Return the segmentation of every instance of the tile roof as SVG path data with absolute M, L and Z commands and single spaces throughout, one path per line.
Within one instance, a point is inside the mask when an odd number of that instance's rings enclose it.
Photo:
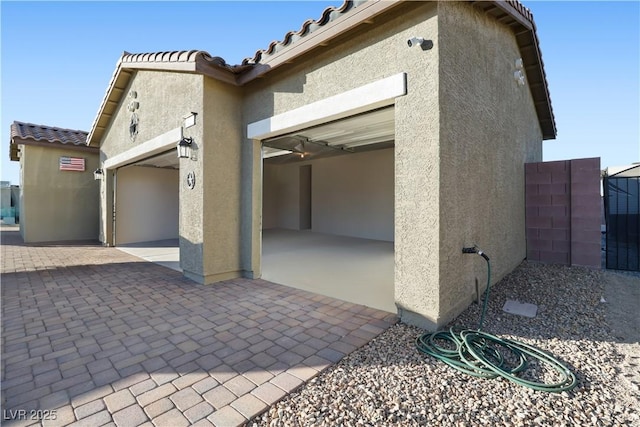
M 133 74 L 137 70 L 157 70 L 198 73 L 210 76 L 224 82 L 237 85 L 236 76 L 251 67 L 251 65 L 229 65 L 223 58 L 211 56 L 208 52 L 200 50 L 185 50 L 183 51 L 170 51 L 146 53 L 130 53 L 125 51 L 119 59 L 87 138 L 87 144 L 91 145 L 95 138 L 100 139 L 118 105 L 120 97 L 128 85 Z
M 10 161 L 19 161 L 19 145 L 31 145 L 42 146 L 61 147 L 90 152 L 99 153 L 99 149 L 92 147 L 87 147 L 87 140 L 88 132 L 78 130 L 68 129 L 15 121 L 10 126 L 11 135 L 10 144 Z
M 320 28 L 333 21 L 342 15 L 350 11 L 366 1 L 367 0 L 344 0 L 343 4 L 338 7 L 327 7 L 322 13 L 319 19 L 315 20 L 311 19 L 306 20 L 298 31 L 291 31 L 287 32 L 281 41 L 272 41 L 266 49 L 261 49 L 256 51 L 253 57 L 245 58 L 242 62 L 243 65 L 254 64 L 259 63 L 267 57 L 296 42 Z
M 124 52 L 120 59 L 119 63 L 122 67 L 143 69 L 150 68 L 154 68 L 152 64 L 160 65 L 164 69 L 169 66 L 173 66 L 188 71 L 200 71 L 206 74 L 206 68 L 209 67 L 228 71 L 235 74 L 243 71 L 248 68 L 242 65 L 229 65 L 223 58 L 215 56 L 211 56 L 208 52 L 200 50 L 190 50 L 186 51 L 172 51 L 145 53 L 134 53 Z
M 78 130 L 66 129 L 61 128 L 14 121 L 11 125 L 11 139 L 18 138 L 25 140 L 30 139 L 35 141 L 39 141 L 51 143 L 69 144 L 77 146 L 85 145 L 86 143 L 88 132 Z
M 96 144 L 101 138 L 117 106 L 119 98 L 136 70 L 158 70 L 200 73 L 234 85 L 243 85 L 281 66 L 292 62 L 299 56 L 319 46 L 327 46 L 336 35 L 349 30 L 365 22 L 372 22 L 373 18 L 384 13 L 399 4 L 412 3 L 401 0 L 345 0 L 341 6 L 325 8 L 318 20 L 310 19 L 304 22 L 299 30 L 287 32 L 281 41 L 272 41 L 266 49 L 257 50 L 253 56 L 245 59 L 238 65 L 228 65 L 223 58 L 211 56 L 208 52 L 200 50 L 174 51 L 135 54 L 124 52 L 119 60 L 87 139 L 87 144 Z M 533 96 L 544 139 L 553 139 L 556 135 L 556 126 L 534 21 L 530 10 L 516 0 L 476 1 L 469 1 L 500 22 L 512 28 L 522 53 L 528 82 Z

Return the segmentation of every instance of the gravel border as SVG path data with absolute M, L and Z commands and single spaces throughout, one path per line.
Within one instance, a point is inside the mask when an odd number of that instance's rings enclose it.
M 607 321 L 607 304 L 604 300 L 606 275 L 611 273 L 576 267 L 524 263 L 493 287 L 483 330 L 493 334 L 522 341 L 551 353 L 571 368 L 578 378 L 578 385 L 572 392 L 554 393 L 537 392 L 501 379 L 485 380 L 463 375 L 444 364 L 418 352 L 415 347 L 415 339 L 424 331 L 404 324 L 396 324 L 367 344 L 349 355 L 273 406 L 266 412 L 247 424 L 257 426 L 324 425 L 328 426 L 431 425 L 474 426 L 497 425 L 512 426 L 547 425 L 640 426 L 640 393 L 636 382 L 628 379 L 630 370 L 637 370 L 640 359 L 640 344 L 626 343 L 614 335 Z M 538 313 L 534 319 L 504 313 L 502 307 L 507 298 L 538 305 Z M 480 305 L 473 304 L 451 324 L 458 327 L 476 327 L 480 314 Z

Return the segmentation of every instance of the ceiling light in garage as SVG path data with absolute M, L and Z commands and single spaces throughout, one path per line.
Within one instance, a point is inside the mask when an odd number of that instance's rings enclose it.
M 277 158 L 271 161 L 280 163 L 302 159 L 314 159 L 353 152 L 365 151 L 392 147 L 395 137 L 395 112 L 393 107 L 388 107 L 383 109 L 372 111 L 347 118 L 267 139 L 263 141 L 263 159 Z M 296 154 L 290 156 L 286 154 Z
M 271 148 L 272 147 L 263 146 L 263 159 L 266 159 L 290 154 L 294 151 L 286 150 L 282 150 Z

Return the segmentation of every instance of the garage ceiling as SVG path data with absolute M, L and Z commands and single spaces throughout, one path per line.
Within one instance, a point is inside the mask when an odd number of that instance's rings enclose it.
M 263 141 L 263 158 L 270 163 L 287 163 L 337 155 L 393 147 L 395 132 L 394 107 L 386 108 L 294 132 L 289 134 L 268 139 Z
M 179 160 L 175 149 L 173 149 L 158 155 L 141 160 L 133 164 L 132 166 L 154 167 L 158 168 L 179 169 Z

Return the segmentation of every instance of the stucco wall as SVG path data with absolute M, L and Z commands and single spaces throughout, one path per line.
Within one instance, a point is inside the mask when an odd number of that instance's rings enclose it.
M 83 152 L 61 148 L 30 146 L 21 145 L 21 185 L 20 228 L 22 237 L 26 243 L 51 241 L 94 240 L 98 239 L 98 220 L 99 184 L 93 178 L 93 172 L 98 166 L 98 154 Z M 85 171 L 59 171 L 59 159 L 64 156 L 85 158 Z
M 183 130 L 184 136 L 194 138 L 193 150 L 191 159 L 181 159 L 178 182 L 179 202 L 179 230 L 181 267 L 186 276 L 204 284 L 242 275 L 240 256 L 240 202 L 241 198 L 240 181 L 242 166 L 240 161 L 241 149 L 241 90 L 197 74 L 150 71 L 138 71 L 125 91 L 115 114 L 101 143 L 101 157 L 103 161 L 156 138 L 182 126 L 184 116 L 192 112 L 197 113 L 196 125 Z M 110 202 L 113 189 L 113 171 L 107 171 L 107 179 L 103 181 L 102 224 L 101 236 L 104 242 L 110 240 Z M 127 107 L 132 98 L 128 95 L 131 91 L 137 92 L 139 133 L 133 142 L 129 136 L 129 125 L 132 114 Z M 193 189 L 188 188 L 186 181 L 189 172 L 195 173 L 196 183 Z
M 111 121 L 100 145 L 102 157 L 111 157 L 175 128 L 180 127 L 183 123 L 183 117 L 192 111 L 198 113 L 202 111 L 203 88 L 203 76 L 194 74 L 144 70 L 136 72 L 129 85 L 123 93 L 118 109 Z M 140 105 L 135 111 L 138 117 L 138 134 L 133 142 L 130 137 L 129 126 L 132 114 L 127 108 L 128 103 L 133 100 L 137 101 Z M 127 95 L 133 90 L 138 94 L 135 99 Z M 191 133 L 199 127 L 199 123 L 194 127 L 188 129 Z
M 438 241 L 439 237 L 438 144 L 439 122 L 438 83 L 438 26 L 435 3 L 409 2 L 387 16 L 385 22 L 378 21 L 376 26 L 364 26 L 360 32 L 333 42 L 327 49 L 281 71 L 275 71 L 247 86 L 243 122 L 245 130 L 247 124 L 344 92 L 401 72 L 407 73 L 407 95 L 395 99 L 395 228 L 394 232 L 396 259 L 395 278 L 395 296 L 397 305 L 436 318 L 439 304 L 438 287 L 439 280 Z M 248 175 L 244 189 L 251 195 L 250 201 L 253 208 L 245 212 L 245 220 L 252 224 L 253 236 L 259 235 L 261 220 L 256 207 L 261 205 L 261 191 L 253 185 Z M 434 48 L 428 51 L 407 47 L 407 40 L 415 35 L 434 40 Z M 245 140 L 245 147 L 251 147 L 254 154 L 260 145 Z M 254 162 L 251 170 L 253 177 L 260 173 Z M 255 155 L 245 157 L 245 164 L 249 166 Z M 256 256 L 255 249 L 250 256 Z
M 204 250 L 202 254 L 203 263 L 201 272 L 196 272 L 191 277 L 203 283 L 209 283 L 243 275 L 243 268 L 241 260 L 241 174 L 242 170 L 240 142 L 242 138 L 241 113 L 242 97 L 241 89 L 229 86 L 211 78 L 204 79 L 203 133 L 204 137 L 198 151 L 198 162 L 186 160 L 181 163 L 181 176 L 184 182 L 189 169 L 193 169 L 196 173 L 197 191 L 187 189 L 183 185 L 183 195 L 185 191 L 194 207 L 183 205 L 183 220 L 188 223 L 192 214 L 201 215 L 202 227 L 198 228 L 190 226 L 189 233 L 197 239 L 200 232 Z M 201 214 L 197 212 L 197 203 L 202 203 Z M 185 247 L 181 252 L 181 257 L 188 254 Z M 199 191 L 203 200 L 198 201 Z M 197 247 L 192 249 L 197 252 Z
M 486 265 L 480 257 L 460 254 L 463 247 L 477 244 L 491 257 L 493 282 L 497 281 L 519 264 L 526 257 L 524 179 L 524 163 L 542 160 L 542 135 L 528 86 L 519 86 L 513 77 L 516 59 L 521 57 L 513 34 L 510 29 L 463 2 L 443 2 L 438 5 L 440 64 L 440 227 L 440 325 L 454 317 L 474 299 L 476 277 L 483 290 L 486 284 Z
M 177 128 L 183 124 L 183 117 L 191 112 L 199 113 L 202 119 L 203 101 L 203 76 L 194 74 L 153 71 L 138 71 L 132 78 L 130 84 L 124 91 L 118 107 L 108 127 L 100 144 L 100 157 L 102 162 Z M 112 243 L 112 223 L 111 219 L 113 186 L 113 170 L 106 170 L 106 178 L 101 182 L 100 227 L 100 241 Z M 181 234 L 196 241 L 201 240 L 201 231 L 202 221 L 199 215 L 201 208 L 193 209 L 193 198 L 182 199 L 193 211 L 189 222 L 181 225 L 191 227 L 188 232 L 181 229 Z M 140 104 L 135 111 L 138 117 L 138 134 L 134 140 L 130 139 L 129 128 L 132 113 L 127 107 L 132 99 Z M 196 125 L 185 130 L 184 135 L 193 137 L 198 145 L 202 140 L 202 120 L 197 120 Z M 130 91 L 134 91 L 138 94 L 135 99 L 129 96 Z M 183 160 L 182 164 L 191 160 Z
M 394 149 L 386 149 L 354 154 L 336 156 L 309 162 L 281 165 L 264 165 L 264 194 L 263 223 L 277 228 L 300 229 L 299 183 L 301 166 L 311 164 L 311 192 L 312 230 L 316 232 L 389 241 L 393 241 L 394 223 Z
M 178 238 L 179 222 L 179 170 L 132 166 L 122 168 L 118 171 L 117 182 L 116 221 L 116 245 L 139 242 Z

